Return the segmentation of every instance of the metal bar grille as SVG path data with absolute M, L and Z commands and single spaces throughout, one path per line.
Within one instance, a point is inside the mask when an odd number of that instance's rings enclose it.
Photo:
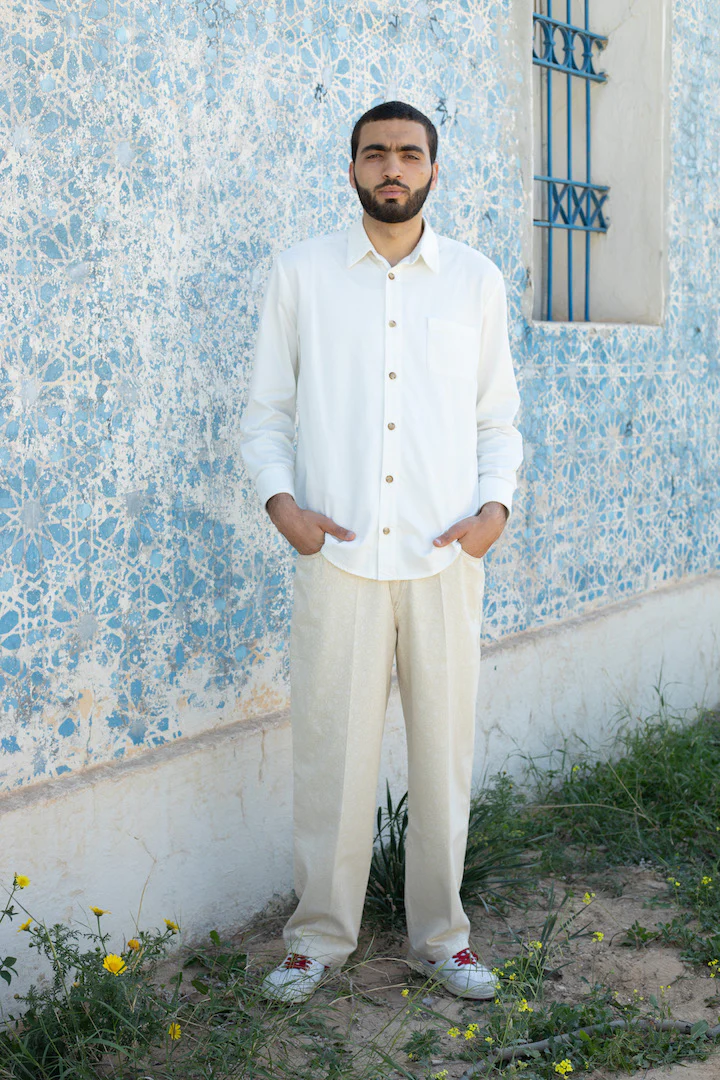
M 591 83 L 605 83 L 606 75 L 595 68 L 595 52 L 605 46 L 607 38 L 590 30 L 589 0 L 583 0 L 584 26 L 575 25 L 572 18 L 573 0 L 566 0 L 565 21 L 553 16 L 553 0 L 546 0 L 546 11 L 534 13 L 533 63 L 544 69 L 546 125 L 545 171 L 534 176 L 544 193 L 543 201 L 545 212 L 534 218 L 534 226 L 547 230 L 546 297 L 546 317 L 551 322 L 553 317 L 554 261 L 557 255 L 554 242 L 555 230 L 562 230 L 567 236 L 567 295 L 568 321 L 575 321 L 574 270 L 574 233 L 585 234 L 583 317 L 586 321 L 590 319 L 590 234 L 607 232 L 609 225 L 605 210 L 610 187 L 593 183 L 591 149 Z M 559 77 L 566 81 L 565 177 L 555 176 L 553 170 L 553 110 L 554 106 L 553 81 Z M 576 124 L 573 114 L 573 86 L 576 79 L 584 79 L 585 147 L 585 179 L 574 176 L 574 153 L 573 140 Z

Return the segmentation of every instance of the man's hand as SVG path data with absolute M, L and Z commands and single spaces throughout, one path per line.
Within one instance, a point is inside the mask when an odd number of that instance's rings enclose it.
M 482 558 L 503 532 L 509 514 L 505 506 L 498 502 L 487 502 L 476 515 L 462 519 L 454 524 L 444 533 L 432 542 L 437 547 L 445 546 L 455 540 L 459 540 L 462 548 L 470 555 L 478 558 Z
M 330 518 L 317 512 L 301 509 L 289 493 L 281 492 L 271 497 L 266 504 L 266 509 L 274 525 L 300 554 L 313 554 L 320 550 L 324 543 L 326 532 L 340 540 L 349 541 L 354 539 L 356 534 L 338 525 Z

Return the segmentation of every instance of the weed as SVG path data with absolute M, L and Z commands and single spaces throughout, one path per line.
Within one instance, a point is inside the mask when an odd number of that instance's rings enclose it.
M 584 872 L 591 867 L 636 863 L 661 869 L 667 877 L 669 894 L 692 914 L 697 926 L 688 926 L 689 919 L 658 923 L 653 930 L 630 928 L 627 944 L 643 945 L 642 931 L 682 949 L 682 958 L 701 965 L 720 954 L 720 938 L 715 929 L 720 923 L 720 825 L 716 814 L 720 799 L 720 726 L 717 715 L 702 713 L 693 722 L 682 724 L 668 715 L 661 698 L 661 712 L 632 727 L 621 729 L 603 758 L 588 755 L 571 763 L 566 753 L 560 753 L 560 764 L 542 775 L 534 762 L 528 765 L 534 781 L 536 801 L 528 811 L 545 836 L 541 867 L 548 873 Z
M 662 1029 L 662 1023 L 670 1018 L 670 1012 L 665 1002 L 651 995 L 645 1009 L 637 999 L 623 1005 L 605 988 L 595 986 L 582 1002 L 571 1004 L 553 1002 L 546 1006 L 538 1003 L 530 1008 L 524 999 L 505 1002 L 496 1001 L 487 1012 L 484 1026 L 476 1032 L 476 1039 L 457 1056 L 472 1065 L 465 1075 L 505 1076 L 506 1062 L 519 1074 L 550 1080 L 560 1076 L 602 1068 L 628 1071 L 690 1059 L 703 1059 L 708 1056 L 707 1023 L 703 1020 L 686 1033 Z
M 386 783 L 386 808 L 377 807 L 377 828 L 366 897 L 366 913 L 377 923 L 393 929 L 404 926 L 405 916 L 404 887 L 405 876 L 406 838 L 408 821 L 407 802 L 407 791 L 402 797 L 397 806 L 393 806 L 389 785 Z
M 535 1000 L 541 997 L 544 981 L 548 976 L 555 975 L 570 962 L 570 947 L 572 942 L 592 934 L 588 924 L 578 926 L 574 925 L 583 913 L 582 909 L 561 916 L 573 894 L 568 889 L 556 907 L 554 886 L 550 886 L 547 899 L 547 915 L 536 938 L 525 939 L 511 928 L 508 933 L 521 950 L 519 954 L 506 960 L 492 970 L 500 982 L 499 997 L 513 1001 L 528 999 Z
M 558 871 L 559 846 L 574 845 L 595 862 L 600 854 L 606 864 L 625 865 L 642 861 L 670 868 L 695 861 L 698 866 L 715 865 L 719 852 L 717 807 L 720 802 L 720 726 L 715 715 L 703 714 L 693 723 L 682 725 L 663 714 L 620 729 L 604 758 L 589 755 L 570 764 L 569 758 L 562 752 L 560 765 L 541 773 L 536 763 L 527 763 L 535 784 L 535 806 L 532 813 L 543 821 L 544 832 L 556 842 L 546 846 L 546 868 Z
M 404 1044 L 403 1049 L 411 1060 L 421 1062 L 429 1059 L 439 1053 L 441 1047 L 440 1034 L 435 1028 L 424 1031 L 414 1031 L 408 1041 Z
M 464 874 L 461 889 L 462 900 L 470 904 L 480 904 L 487 910 L 499 910 L 518 901 L 519 891 L 533 882 L 535 869 L 524 854 L 529 843 L 527 824 L 519 813 L 525 799 L 507 774 L 499 773 L 480 789 L 471 802 Z M 404 894 L 406 838 L 408 822 L 407 793 L 394 806 L 388 784 L 386 791 L 386 805 L 377 809 L 377 829 L 366 898 L 366 913 L 375 924 L 388 929 L 403 928 L 405 918 Z

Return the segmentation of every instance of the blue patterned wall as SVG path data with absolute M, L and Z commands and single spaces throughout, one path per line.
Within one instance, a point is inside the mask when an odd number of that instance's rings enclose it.
M 259 303 L 273 254 L 305 236 L 345 225 L 359 210 L 346 179 L 349 134 L 356 115 L 379 100 L 400 96 L 428 112 L 440 126 L 443 178 L 427 209 L 435 228 L 485 250 L 506 273 L 527 457 L 510 532 L 488 565 L 487 641 L 593 608 L 717 566 L 720 369 L 718 358 L 720 95 L 720 12 L 712 0 L 678 0 L 674 8 L 669 310 L 665 327 L 610 327 L 600 332 L 526 324 L 519 303 L 527 282 L 520 241 L 528 206 L 511 128 L 517 95 L 529 91 L 509 39 L 510 0 L 442 0 L 435 2 L 177 0 L 21 0 L 0 11 L 0 687 L 0 786 L 10 787 L 145 750 L 163 742 L 287 706 L 287 641 L 293 564 L 287 546 L 265 519 L 241 467 L 237 440 Z

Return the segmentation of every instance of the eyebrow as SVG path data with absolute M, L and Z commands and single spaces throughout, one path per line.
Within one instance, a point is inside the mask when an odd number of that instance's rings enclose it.
M 391 148 L 384 144 L 376 143 L 374 144 L 369 144 L 361 148 L 360 154 L 372 150 L 387 151 Z M 401 151 L 413 151 L 423 153 L 425 153 L 424 148 L 418 145 L 412 144 L 404 144 L 397 148 Z

